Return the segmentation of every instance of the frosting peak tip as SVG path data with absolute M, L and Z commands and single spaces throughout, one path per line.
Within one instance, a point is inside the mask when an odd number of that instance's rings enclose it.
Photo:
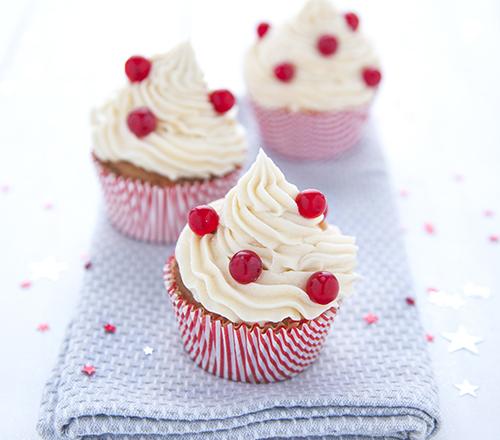
M 170 50 L 169 54 L 174 54 L 183 55 L 193 59 L 196 59 L 195 53 L 192 45 L 190 41 L 186 40 L 179 43 Z
M 257 156 L 256 161 L 262 161 L 264 160 L 269 159 L 267 155 L 263 149 L 264 148 L 259 148 L 259 150 Z
M 274 163 L 272 159 L 268 157 L 268 156 L 262 148 L 260 148 L 255 161 L 249 172 L 253 171 L 254 172 L 263 172 L 260 170 L 265 170 L 267 172 L 271 171 L 281 173 L 278 166 Z
M 244 161 L 247 144 L 244 132 L 233 116 L 219 117 L 220 112 L 212 99 L 213 92 L 209 90 L 191 42 L 187 40 L 179 42 L 166 52 L 148 58 L 135 57 L 127 74 L 127 65 L 133 57 L 126 61 L 125 71 L 130 81 L 111 99 L 93 113 L 93 133 L 94 153 L 100 160 L 113 162 L 122 161 L 128 162 L 147 171 L 156 173 L 175 181 L 183 178 L 204 180 L 208 178 L 225 176 L 241 166 Z M 221 100 L 223 105 L 227 105 L 227 96 L 223 95 Z M 229 99 L 234 99 L 233 95 L 228 91 Z M 208 162 L 207 157 L 218 157 Z
M 301 10 L 300 15 L 308 15 L 314 12 L 320 12 L 324 13 L 326 11 L 332 12 L 336 12 L 336 9 L 330 0 L 308 0 L 305 4 Z

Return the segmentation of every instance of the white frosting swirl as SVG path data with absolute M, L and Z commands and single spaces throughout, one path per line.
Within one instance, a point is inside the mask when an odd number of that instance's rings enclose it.
M 98 158 L 104 161 L 127 161 L 148 171 L 156 172 L 173 180 L 181 178 L 205 178 L 227 174 L 244 162 L 246 147 L 246 140 L 242 129 L 235 119 L 234 112 L 222 115 L 216 113 L 209 101 L 207 88 L 201 71 L 195 59 L 194 51 L 189 43 L 183 43 L 166 54 L 151 58 L 152 66 L 148 77 L 141 82 L 131 83 L 118 92 L 116 96 L 93 114 L 93 130 L 94 152 Z M 143 138 L 139 138 L 130 131 L 127 125 L 127 116 L 130 111 L 141 106 L 147 106 L 157 118 L 157 129 Z
M 287 318 L 295 320 L 315 318 L 331 307 L 338 305 L 339 299 L 350 292 L 356 276 L 353 272 L 355 266 L 357 248 L 352 237 L 342 235 L 337 227 L 328 225 L 323 215 L 312 219 L 303 218 L 298 212 L 295 199 L 299 191 L 296 186 L 288 183 L 280 171 L 261 149 L 256 161 L 250 169 L 228 193 L 225 198 L 211 203 L 221 218 L 216 233 L 201 237 L 192 232 L 188 225 L 182 231 L 176 247 L 175 254 L 182 280 L 193 295 L 208 311 L 219 314 L 234 322 L 260 323 L 271 322 L 280 322 Z M 338 279 L 340 284 L 340 292 L 336 300 L 326 305 L 321 305 L 312 301 L 304 290 L 307 280 L 312 273 L 321 270 L 331 271 Z M 239 250 L 251 250 L 257 253 L 263 261 L 264 270 L 256 282 L 244 285 L 235 281 L 229 271 L 229 260 Z
M 271 28 L 263 38 L 256 41 L 247 54 L 245 64 L 245 78 L 250 96 L 256 103 L 269 108 L 285 108 L 292 111 L 326 111 L 343 110 L 365 105 L 371 102 L 376 89 L 365 85 L 361 71 L 366 67 L 379 67 L 379 62 L 371 46 L 359 30 L 353 31 L 347 24 L 342 13 L 338 12 L 328 0 L 309 0 L 303 9 L 295 19 L 275 29 Z M 338 40 L 338 50 L 331 56 L 322 56 L 316 48 L 317 39 L 324 34 L 333 34 Z M 274 66 L 284 62 L 289 62 L 295 65 L 295 77 L 289 82 L 285 83 L 277 80 L 273 72 Z

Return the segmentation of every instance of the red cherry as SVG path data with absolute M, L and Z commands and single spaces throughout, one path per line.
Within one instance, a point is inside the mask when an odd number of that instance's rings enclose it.
M 359 18 L 355 13 L 351 12 L 344 14 L 344 17 L 347 24 L 351 29 L 352 31 L 356 31 L 359 25 Z
M 220 114 L 226 113 L 228 111 L 234 106 L 235 102 L 235 97 L 230 91 L 225 89 L 215 90 L 209 94 L 209 99 L 212 104 L 215 111 Z
M 157 120 L 154 114 L 146 107 L 141 107 L 131 111 L 127 118 L 127 124 L 129 128 L 138 138 L 142 138 L 146 136 L 155 130 L 157 124 Z
M 306 218 L 315 218 L 321 215 L 325 212 L 327 204 L 326 197 L 319 191 L 315 189 L 308 189 L 299 193 L 295 199 L 297 204 L 300 215 Z
M 149 74 L 151 67 L 151 62 L 147 59 L 141 56 L 132 56 L 125 62 L 125 72 L 127 76 L 131 82 L 139 82 L 145 79 Z
M 335 300 L 339 292 L 339 283 L 336 277 L 332 273 L 325 271 L 319 271 L 312 274 L 309 278 L 306 285 L 306 292 L 311 300 L 316 303 L 323 305 L 326 305 Z
M 274 74 L 277 79 L 283 82 L 288 82 L 292 80 L 295 74 L 295 66 L 291 63 L 285 62 L 280 64 L 279 64 L 274 67 Z
M 257 34 L 260 39 L 264 37 L 269 30 L 270 28 L 270 24 L 266 22 L 262 22 L 260 23 L 259 23 L 256 30 L 257 32 Z
M 318 38 L 316 47 L 321 54 L 325 56 L 330 56 L 334 54 L 337 50 L 338 46 L 338 41 L 336 37 L 332 35 L 326 34 Z
M 241 284 L 247 284 L 256 281 L 262 273 L 263 265 L 259 256 L 254 252 L 250 250 L 242 250 L 233 255 L 229 264 L 229 271 L 234 280 Z
M 215 232 L 218 226 L 219 222 L 219 217 L 215 209 L 207 205 L 200 205 L 190 210 L 188 217 L 188 223 L 192 231 L 197 235 L 201 236 Z
M 375 68 L 365 68 L 362 73 L 363 78 L 366 85 L 370 87 L 375 87 L 380 83 L 382 76 L 381 72 L 377 69 Z

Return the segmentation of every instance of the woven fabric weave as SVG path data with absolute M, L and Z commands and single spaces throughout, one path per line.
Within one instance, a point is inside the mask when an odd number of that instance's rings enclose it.
M 288 381 L 260 385 L 232 382 L 208 374 L 194 364 L 183 350 L 175 320 L 162 280 L 162 268 L 173 247 L 141 243 L 122 236 L 103 219 L 98 224 L 91 253 L 93 265 L 84 280 L 80 304 L 70 327 L 57 365 L 43 397 L 39 426 L 42 438 L 52 440 L 72 438 L 84 439 L 157 440 L 182 438 L 247 440 L 269 438 L 366 439 L 426 439 L 436 431 L 439 423 L 437 393 L 416 306 L 406 305 L 405 298 L 413 293 L 391 189 L 382 155 L 374 139 L 366 139 L 339 161 L 303 164 L 277 158 L 277 162 L 289 180 L 301 188 L 319 187 L 327 194 L 329 201 L 329 219 L 348 233 L 356 236 L 359 247 L 359 272 L 361 278 L 354 295 L 347 299 L 340 310 L 318 361 L 302 373 Z M 82 374 L 81 367 L 87 363 L 94 364 L 97 370 L 92 378 Z M 377 314 L 380 321 L 369 326 L 361 317 L 368 312 Z M 108 321 L 118 326 L 115 334 L 105 334 L 103 326 Z M 151 346 L 155 351 L 149 357 L 143 353 L 143 346 Z

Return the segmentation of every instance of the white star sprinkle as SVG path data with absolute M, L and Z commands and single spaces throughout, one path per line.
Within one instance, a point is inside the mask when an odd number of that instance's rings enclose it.
M 57 281 L 59 278 L 61 273 L 67 269 L 67 264 L 63 262 L 57 260 L 53 257 L 49 257 L 43 260 L 32 264 L 31 267 L 31 278 L 35 280 L 42 279 L 47 279 L 53 281 Z
M 442 307 L 448 307 L 452 308 L 456 310 L 463 306 L 465 302 L 460 295 L 456 294 L 451 294 L 441 290 L 433 292 L 429 296 L 429 301 L 433 304 Z
M 463 286 L 463 291 L 465 296 L 472 297 L 481 298 L 486 299 L 490 297 L 491 293 L 491 289 L 487 286 L 483 286 L 469 282 Z
M 479 389 L 479 386 L 473 385 L 467 380 L 466 379 L 460 384 L 455 384 L 455 386 L 459 391 L 459 395 L 462 396 L 466 395 L 470 395 L 474 397 L 477 397 L 476 391 Z
M 154 350 L 153 348 L 149 346 L 145 346 L 143 349 L 145 355 L 153 355 L 151 354 L 155 351 Z
M 442 336 L 450 342 L 448 349 L 449 352 L 453 352 L 459 350 L 464 349 L 468 350 L 473 353 L 479 354 L 479 351 L 475 344 L 482 342 L 483 340 L 482 338 L 474 336 L 468 334 L 464 326 L 459 326 L 457 332 L 451 332 L 443 333 Z

